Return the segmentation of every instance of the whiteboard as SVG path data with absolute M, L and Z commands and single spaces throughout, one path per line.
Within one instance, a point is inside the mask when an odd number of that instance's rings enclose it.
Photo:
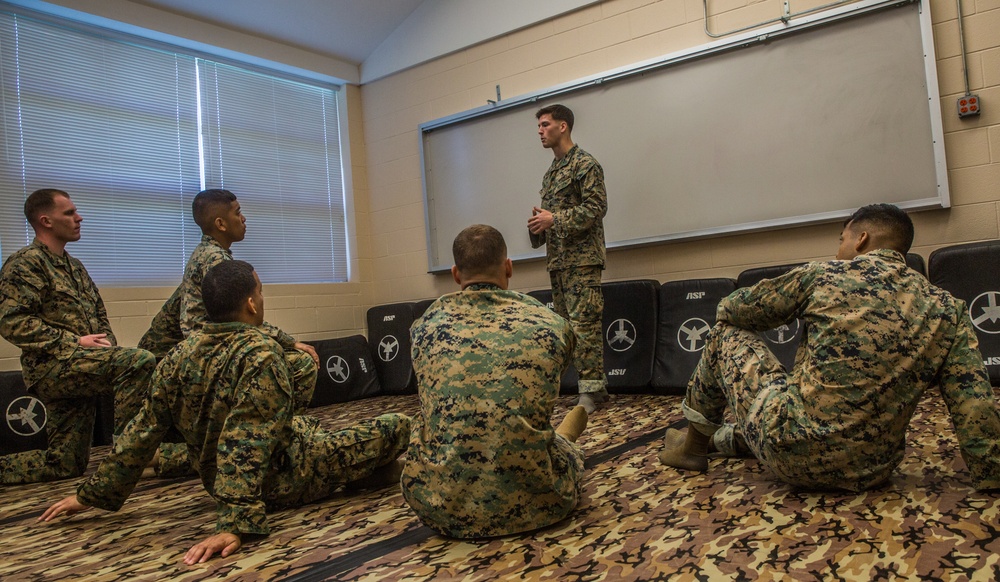
M 504 234 L 511 257 L 518 260 L 544 256 L 544 249 L 531 250 L 526 225 L 533 205 L 539 205 L 541 179 L 553 158 L 539 143 L 534 112 L 543 105 L 560 102 L 575 111 L 574 141 L 597 158 L 605 172 L 609 208 L 604 225 L 609 249 L 843 219 L 859 206 L 885 201 L 910 209 L 948 207 L 949 201 L 929 10 L 919 2 L 864 2 L 788 26 L 782 25 L 536 93 L 420 125 L 429 272 L 450 268 L 452 240 L 462 228 L 474 223 L 492 224 Z

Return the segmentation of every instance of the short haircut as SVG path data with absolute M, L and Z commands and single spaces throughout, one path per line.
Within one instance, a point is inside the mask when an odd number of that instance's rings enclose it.
M 223 189 L 207 189 L 198 193 L 195 197 L 192 203 L 192 213 L 195 221 L 203 232 L 207 234 L 210 230 L 214 220 L 219 213 L 229 208 L 230 204 L 237 200 L 236 196 L 230 191 Z
M 27 220 L 33 227 L 37 226 L 39 218 L 45 213 L 51 210 L 55 204 L 55 198 L 60 195 L 69 198 L 69 194 L 64 191 L 57 189 L 45 188 L 47 189 L 39 189 L 35 191 L 27 197 L 24 203 L 24 213 Z
M 553 120 L 560 121 L 565 121 L 569 130 L 572 131 L 574 123 L 574 114 L 569 108 L 561 104 L 554 104 L 542 108 L 537 111 L 535 115 L 537 119 L 546 114 L 550 115 Z
M 492 226 L 477 224 L 466 228 L 457 235 L 453 243 L 453 256 L 455 264 L 459 271 L 467 276 L 474 275 L 491 274 L 507 257 L 507 248 L 502 234 Z
M 247 299 L 252 296 L 257 287 L 257 282 L 254 276 L 254 268 L 248 262 L 237 260 L 226 260 L 210 268 L 203 279 L 202 288 L 202 295 L 208 318 L 211 322 L 220 323 L 236 321 Z
M 909 252 L 914 236 L 914 227 L 912 221 L 905 211 L 894 205 L 882 203 L 864 206 L 855 211 L 845 222 L 845 226 L 851 225 L 852 230 L 857 230 L 853 227 L 873 230 L 872 235 L 878 242 L 898 251 L 904 255 Z

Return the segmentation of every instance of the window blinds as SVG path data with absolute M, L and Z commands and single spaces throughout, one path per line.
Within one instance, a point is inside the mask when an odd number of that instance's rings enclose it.
M 186 259 L 202 235 L 190 216 L 191 200 L 203 188 L 227 188 L 236 194 L 247 217 L 247 238 L 233 246 L 234 256 L 252 263 L 267 284 L 347 281 L 347 246 L 336 90 L 207 60 L 200 56 L 99 35 L 14 14 L 0 13 L 0 91 L 3 138 L 0 166 L 0 253 L 4 259 L 32 239 L 33 234 L 23 217 L 23 199 L 37 188 L 52 187 L 68 191 L 83 217 L 82 238 L 66 248 L 83 262 L 98 284 L 108 286 L 167 286 L 179 283 Z

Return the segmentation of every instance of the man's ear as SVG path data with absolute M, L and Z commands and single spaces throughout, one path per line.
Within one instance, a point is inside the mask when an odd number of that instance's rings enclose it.
M 512 261 L 509 257 L 505 261 L 505 270 L 506 278 L 509 279 L 512 277 L 513 271 Z
M 226 232 L 226 226 L 225 222 L 222 217 L 217 216 L 213 220 L 213 225 L 216 230 L 220 232 Z
M 451 272 L 454 280 L 456 284 L 461 285 L 461 280 L 459 272 L 457 265 L 453 265 L 451 268 Z
M 867 231 L 862 231 L 858 237 L 857 241 L 855 245 L 855 251 L 859 254 L 864 254 L 867 248 L 871 246 L 871 237 Z
M 253 296 L 249 296 L 246 301 L 245 307 L 248 312 L 253 315 L 257 315 L 258 309 L 261 307 L 256 305 Z

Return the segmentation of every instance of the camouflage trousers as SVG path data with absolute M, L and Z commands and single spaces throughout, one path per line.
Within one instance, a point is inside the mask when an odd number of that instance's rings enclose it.
M 296 403 L 302 405 L 296 407 L 295 414 L 303 414 L 309 401 L 311 401 L 316 384 L 318 369 L 315 362 L 308 353 L 290 348 L 286 353 L 286 361 L 292 374 L 293 387 L 296 392 Z M 187 445 L 182 442 L 165 442 L 160 445 L 158 458 L 153 470 L 157 476 L 163 478 L 171 478 L 197 475 L 188 457 Z
M 115 435 L 119 434 L 141 407 L 148 395 L 149 381 L 155 366 L 155 357 L 148 351 L 134 348 L 111 347 L 107 348 L 81 348 L 70 358 L 61 362 L 50 374 L 30 387 L 28 391 L 42 401 L 47 410 L 46 431 L 48 444 L 45 450 L 26 451 L 0 457 L 0 483 L 32 483 L 82 476 L 88 464 L 96 411 L 96 397 L 113 391 L 114 399 Z
M 577 339 L 577 344 L 573 356 L 573 360 L 580 377 L 579 386 L 579 393 L 595 393 L 606 389 L 607 382 L 604 371 L 602 319 L 604 306 L 604 300 L 601 284 L 602 267 L 598 266 L 589 266 L 549 271 L 552 290 L 554 310 L 568 321 Z
M 424 525 L 443 535 L 460 539 L 484 538 L 530 531 L 549 526 L 567 517 L 576 507 L 583 496 L 584 452 L 580 446 L 556 433 L 548 450 L 548 462 L 544 466 L 530 462 L 530 467 L 517 467 L 517 461 L 503 466 L 479 463 L 474 452 L 469 458 L 455 457 L 450 467 L 448 462 L 442 464 L 418 452 L 422 448 L 415 439 L 401 481 L 401 488 L 405 500 Z M 502 446 L 511 459 L 519 459 L 518 450 Z M 537 445 L 528 455 L 536 460 Z M 483 473 L 491 475 L 488 479 L 479 478 Z M 527 483 L 526 475 L 534 476 Z
M 750 452 L 759 458 L 765 436 L 758 428 L 760 423 L 753 422 L 755 406 L 764 392 L 772 390 L 783 390 L 786 383 L 785 369 L 758 334 L 724 323 L 719 323 L 709 332 L 701 358 L 689 383 L 682 407 L 683 414 L 699 432 L 712 436 L 715 447 L 721 454 L 729 456 L 744 456 Z M 735 418 L 735 423 L 723 423 L 727 405 Z
M 411 418 L 402 414 L 386 414 L 342 430 L 329 431 L 321 427 L 317 418 L 306 416 L 295 416 L 292 421 L 293 440 L 287 451 L 286 463 L 265 486 L 265 502 L 269 509 L 298 506 L 327 497 L 347 483 L 367 477 L 376 469 L 396 460 L 407 448 L 411 431 Z

